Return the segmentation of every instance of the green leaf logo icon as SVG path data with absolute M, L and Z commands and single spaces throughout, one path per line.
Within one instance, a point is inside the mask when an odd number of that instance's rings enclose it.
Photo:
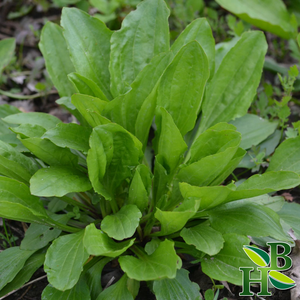
M 247 255 L 255 264 L 259 266 L 264 267 L 268 266 L 270 262 L 270 258 L 267 252 L 256 247 L 245 245 L 244 245 L 243 249 Z
M 289 289 L 295 286 L 295 282 L 291 279 L 285 275 L 279 272 L 273 270 L 269 272 L 269 277 L 270 281 L 275 288 L 283 290 L 285 289 Z

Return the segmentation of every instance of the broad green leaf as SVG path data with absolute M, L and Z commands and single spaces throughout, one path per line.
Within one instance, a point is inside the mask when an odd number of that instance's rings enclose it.
M 200 200 L 190 199 L 185 199 L 183 203 L 172 211 L 163 211 L 156 207 L 155 218 L 159 220 L 161 224 L 161 231 L 153 235 L 157 236 L 168 235 L 172 233 L 176 232 L 182 229 L 190 218 L 192 218 L 198 210 L 200 204 Z
M 136 230 L 139 225 L 140 218 L 142 217 L 142 214 L 138 208 L 134 205 L 129 204 L 124 206 L 116 213 L 112 215 L 107 215 L 103 220 L 101 224 L 101 228 L 108 236 L 117 240 L 122 240 L 127 238 L 132 237 Z
M 71 61 L 66 42 L 63 35 L 63 31 L 61 27 L 51 22 L 47 22 L 43 28 L 41 34 L 41 38 L 39 43 L 39 47 L 42 53 L 45 60 L 47 71 L 53 83 L 57 89 L 61 97 L 66 96 L 70 96 L 75 93 L 75 89 L 69 81 L 67 75 L 70 73 L 75 71 L 74 67 Z
M 84 275 L 84 277 L 90 290 L 91 300 L 95 300 L 102 291 L 102 285 L 100 284 L 102 275 L 102 271 L 105 266 L 108 262 L 112 260 L 112 258 L 108 257 L 104 257 L 94 265 L 90 268 L 88 269 Z
M 127 287 L 127 281 L 128 277 L 124 274 L 118 281 L 118 282 L 112 285 L 106 289 L 98 296 L 96 300 L 134 300 L 133 296 L 132 296 Z
M 48 210 L 52 212 L 53 213 L 55 213 L 65 209 L 67 207 L 68 203 L 65 202 L 58 198 L 54 197 L 51 200 L 51 198 L 49 199 L 50 201 L 47 206 L 48 206 Z
M 112 123 L 111 124 L 101 125 L 94 128 L 90 138 L 90 149 L 88 152 L 87 161 L 89 177 L 96 192 L 104 196 L 109 201 L 114 195 L 115 190 L 125 179 L 131 175 L 131 171 L 138 163 L 143 154 L 141 150 L 142 146 L 140 142 L 133 136 L 119 125 Z
M 244 149 L 240 148 L 238 148 L 234 156 L 233 157 L 226 166 L 216 179 L 211 183 L 212 186 L 221 184 L 225 179 L 229 177 L 232 173 L 239 165 L 246 153 L 246 152 Z
M 188 277 L 189 271 L 183 269 L 178 270 L 174 279 L 168 279 L 158 280 L 154 281 L 153 286 L 153 290 L 157 300 L 201 300 L 202 298 L 199 292 L 199 286 L 195 283 L 190 281 L 189 276 Z
M 25 236 L 22 241 L 20 247 L 23 250 L 36 250 L 41 249 L 46 246 L 48 245 L 48 243 L 55 239 L 60 235 L 62 231 L 60 229 L 54 228 L 48 226 L 37 224 L 32 223 L 29 227 L 25 234 Z M 67 214 L 57 215 L 53 214 L 51 218 L 56 221 L 65 225 L 70 218 L 71 217 Z
M 223 59 L 230 50 L 231 48 L 235 46 L 235 45 L 240 38 L 239 36 L 236 36 L 229 41 L 216 44 L 215 49 L 215 71 L 216 73 Z
M 161 242 L 157 249 L 150 255 L 145 254 L 142 250 L 138 250 L 137 254 L 139 258 L 131 256 L 122 256 L 118 259 L 122 270 L 126 273 L 128 277 L 137 280 L 142 281 L 155 280 L 167 278 L 171 278 L 171 279 L 176 277 L 177 265 L 180 258 L 176 254 L 174 247 L 174 242 L 166 239 L 165 241 Z
M 65 235 L 58 238 L 54 241 L 47 251 L 45 260 L 44 269 L 47 274 L 48 281 L 57 289 L 62 291 L 73 288 L 78 281 L 84 265 L 89 256 L 83 245 L 84 230 L 82 230 L 77 233 Z
M 171 115 L 162 107 L 158 107 L 155 121 L 157 126 L 157 130 L 155 134 L 155 138 L 153 141 L 153 143 L 156 154 L 160 155 L 164 168 L 167 170 L 168 174 L 173 174 L 176 169 L 180 163 L 183 159 L 183 153 L 187 150 L 187 146 L 182 136 Z
M 300 184 L 300 178 L 296 173 L 287 171 L 275 171 L 273 172 L 267 172 L 261 175 L 259 174 L 252 176 L 238 186 L 236 190 L 231 192 L 227 199 L 229 201 L 248 198 L 254 197 L 268 193 L 291 188 L 296 186 Z
M 68 45 L 70 56 L 77 73 L 93 81 L 97 84 L 108 99 L 112 98 L 110 91 L 110 78 L 108 66 L 110 58 L 110 44 L 111 32 L 105 25 L 105 24 L 98 19 L 92 17 L 86 13 L 76 8 L 63 8 L 62 13 L 61 24 L 64 29 L 64 36 Z
M 43 168 L 38 171 L 34 174 L 30 180 L 30 190 L 32 194 L 37 196 L 44 197 L 61 197 L 69 193 L 76 192 L 84 192 L 90 190 L 92 187 L 88 178 L 85 174 L 75 169 L 64 167 L 54 166 L 47 168 Z
M 109 120 L 102 116 L 102 111 L 105 107 L 107 104 L 107 102 L 91 96 L 79 94 L 76 94 L 72 96 L 72 102 L 86 121 L 93 127 L 95 127 L 99 125 L 105 124 L 110 122 Z
M 185 28 L 183 32 L 179 36 L 173 44 L 171 49 L 174 54 L 177 54 L 183 46 L 192 41 L 197 41 L 203 49 L 208 59 L 209 64 L 210 78 L 214 75 L 215 61 L 215 41 L 212 32 L 211 28 L 206 18 L 200 18 L 195 20 Z
M 48 220 L 48 216 L 43 206 L 38 197 L 32 196 L 30 193 L 29 187 L 22 183 L 18 181 L 4 177 L 0 177 L 0 190 L 1 194 L 0 203 L 0 216 L 4 218 L 15 220 L 23 222 L 27 222 L 32 223 L 32 222 L 43 223 L 45 224 Z
M 216 0 L 217 3 L 227 10 L 236 15 L 243 20 L 257 27 L 270 32 L 283 38 L 288 39 L 295 37 L 296 33 L 291 23 L 291 18 L 289 14 L 283 1 L 279 0 L 266 0 L 262 1 L 256 0 L 250 2 L 246 0 Z
M 287 276 L 277 271 L 271 270 L 269 273 L 269 277 L 270 281 L 274 287 L 281 290 L 288 289 L 289 289 L 295 286 L 296 285 L 295 281 L 290 278 Z
M 59 123 L 56 127 L 49 130 L 41 137 L 48 139 L 56 145 L 60 147 L 67 147 L 71 149 L 79 150 L 80 151 L 87 152 L 89 148 L 89 138 L 91 133 L 91 129 L 74 123 L 64 124 L 66 123 Z
M 22 250 L 18 247 L 12 247 L 7 249 L 0 252 L 0 262 L 1 260 L 0 269 L 0 290 L 14 279 L 19 272 L 21 271 L 27 260 L 35 251 L 30 251 Z
M 162 53 L 154 57 L 151 61 L 137 76 L 131 85 L 131 90 L 125 94 L 119 96 L 107 104 L 104 110 L 103 115 L 110 119 L 112 121 L 120 125 L 133 134 L 134 134 L 143 142 L 140 136 L 136 135 L 136 126 L 140 127 L 141 123 L 137 123 L 137 119 L 140 111 L 147 98 L 155 88 L 166 68 L 173 58 L 173 52 L 169 52 L 167 53 Z M 152 114 L 151 121 L 152 123 L 153 116 Z
M 179 181 L 188 183 L 192 185 L 198 186 L 202 186 L 211 185 L 222 173 L 228 165 L 237 152 L 238 146 L 240 142 L 239 139 L 235 139 L 235 144 L 230 145 L 230 147 L 226 148 L 215 154 L 207 156 L 203 158 L 198 161 L 186 166 L 182 167 L 177 176 Z M 201 170 L 201 172 L 198 171 Z
M 198 161 L 208 156 L 223 152 L 228 148 L 233 147 L 238 147 L 241 140 L 241 134 L 234 130 L 229 129 L 221 130 L 215 129 L 215 127 L 211 127 L 213 128 L 207 130 L 196 139 L 193 143 L 190 150 L 191 156 L 188 162 L 193 163 Z M 225 125 L 225 123 L 220 123 L 217 125 Z
M 193 197 L 201 200 L 199 210 L 202 210 L 212 208 L 226 202 L 226 200 L 232 191 L 231 189 L 225 186 L 217 186 L 205 187 L 207 186 L 202 187 L 192 186 L 186 183 L 180 183 L 179 185 L 182 196 L 185 198 Z
M 264 206 L 247 204 L 245 205 L 231 208 L 224 205 L 208 212 L 209 218 L 212 228 L 223 233 L 234 233 L 249 236 L 259 237 L 270 236 L 276 239 L 285 241 L 290 240 L 284 233 L 280 224 L 280 218 L 274 211 Z
M 0 269 L 0 290 L 15 278 L 17 274 L 21 271 L 24 265 L 27 260 L 34 252 L 35 251 L 30 251 L 22 250 L 18 247 L 12 247 L 7 249 L 0 252 L 0 262 L 1 260 Z
M 236 127 L 238 132 L 242 133 L 242 138 L 241 142 L 240 147 L 244 149 L 250 149 L 253 145 L 257 145 L 263 141 L 274 132 L 278 125 L 278 122 L 271 122 L 256 115 L 251 114 L 247 114 L 242 117 L 230 122 L 232 124 Z
M 177 54 L 170 65 L 166 69 L 158 85 L 157 92 L 157 105 L 165 108 L 172 117 L 179 130 L 183 136 L 194 127 L 200 108 L 204 92 L 205 85 L 209 76 L 208 61 L 205 53 L 197 41 L 192 41 L 183 47 Z
M 7 284 L 5 286 L 1 291 L 0 293 L 0 297 L 1 297 L 8 294 L 8 293 L 21 287 L 27 282 L 29 281 L 32 276 L 43 264 L 45 258 L 45 254 L 43 253 L 36 253 L 27 259 L 24 265 L 20 271 L 14 278 L 14 279 Z M 19 257 L 17 253 L 16 252 L 16 256 Z M 26 255 L 21 259 L 23 260 Z M 11 261 L 10 261 L 10 263 L 15 263 Z M 1 256 L 0 259 L 2 259 Z
M 271 161 L 269 167 L 267 171 L 291 171 L 295 172 L 300 175 L 300 136 L 295 138 L 290 138 L 286 140 L 282 143 L 279 146 L 275 151 L 274 155 L 271 157 Z
M 261 267 L 266 267 L 268 266 L 270 262 L 270 258 L 267 252 L 259 248 L 252 246 L 245 245 L 243 249 L 249 258 L 257 265 Z
M 256 90 L 259 84 L 265 56 L 267 49 L 267 44 L 263 32 L 254 31 L 254 32 L 245 32 L 237 43 L 227 54 L 224 58 L 219 68 L 208 86 L 202 108 L 202 117 L 197 136 L 213 125 L 220 122 L 226 122 L 245 115 L 256 93 Z
M 140 3 L 135 11 L 132 12 L 123 20 L 121 29 L 113 33 L 111 40 L 111 59 L 109 64 L 109 68 L 111 76 L 111 89 L 112 93 L 115 97 L 128 91 L 131 84 L 135 79 L 140 71 L 148 64 L 153 57 L 162 52 L 167 52 L 169 49 L 169 28 L 168 21 L 169 11 L 164 1 L 160 0 L 147 0 Z
M 0 41 L 0 75 L 1 75 L 4 68 L 8 65 L 10 61 L 13 56 L 15 50 L 16 42 L 15 38 L 8 38 Z
M 74 287 L 70 289 L 65 291 L 61 291 L 55 288 L 50 284 L 43 290 L 42 296 L 42 300 L 77 300 L 82 299 L 87 300 L 91 300 L 91 298 L 89 288 L 85 280 L 81 279 L 80 279 Z
M 180 235 L 188 245 L 193 245 L 199 250 L 211 256 L 216 254 L 223 248 L 224 240 L 221 233 L 215 230 L 208 225 L 210 224 L 206 222 L 193 227 L 185 228 L 181 231 Z
M 78 157 L 74 154 L 68 149 L 65 149 L 57 146 L 50 141 L 44 139 L 38 138 L 28 138 L 21 140 L 22 144 L 28 149 L 37 157 L 46 163 L 52 166 L 71 166 L 75 167 L 78 163 Z
M 97 229 L 94 224 L 89 224 L 85 229 L 85 233 L 83 242 L 86 250 L 90 255 L 99 256 L 116 257 L 120 255 L 133 245 L 135 239 L 128 240 L 123 242 L 117 243 L 112 239 L 108 237 L 105 233 Z
M 61 123 L 61 121 L 56 117 L 50 114 L 37 112 L 29 112 L 27 113 L 21 113 L 10 115 L 4 118 L 3 120 L 8 123 L 13 124 L 25 124 L 38 125 L 48 130 L 54 127 L 59 123 Z
M 299 240 L 300 238 L 300 226 L 299 228 L 300 220 L 300 205 L 297 203 L 289 203 L 285 202 L 282 208 L 278 213 L 279 217 L 291 227 L 298 238 Z
M 35 164 L 33 160 L 22 154 L 14 148 L 8 144 L 3 142 L 0 139 L 0 174 L 1 174 L 28 184 L 31 177 L 39 168 L 37 164 Z
M 96 97 L 104 101 L 108 101 L 106 96 L 103 93 L 99 86 L 93 81 L 77 73 L 72 73 L 68 75 L 69 80 L 72 82 L 75 88 L 78 93 L 83 94 L 89 95 L 93 97 Z
M 136 169 L 135 173 L 132 180 L 129 188 L 127 204 L 132 204 L 137 206 L 142 213 L 146 208 L 147 208 L 150 191 L 152 185 L 151 174 L 150 170 L 144 165 L 139 165 Z
M 47 130 L 43 127 L 39 125 L 33 125 L 29 123 L 27 124 L 22 124 L 19 126 L 15 127 L 11 127 L 10 130 L 17 134 L 20 134 L 21 138 L 38 137 L 42 137 L 42 136 L 46 131 Z M 58 124 L 62 124 L 64 123 L 60 123 Z
M 256 266 L 247 256 L 243 250 L 243 245 L 248 245 L 250 241 L 247 237 L 233 233 L 229 233 L 224 235 L 225 243 L 223 248 L 216 256 L 212 257 L 205 257 L 201 265 L 203 272 L 212 278 L 222 281 L 227 281 L 234 284 L 238 285 L 242 285 L 242 276 L 239 267 L 252 267 L 256 268 Z M 255 274 L 251 273 L 251 278 L 259 278 L 259 274 Z

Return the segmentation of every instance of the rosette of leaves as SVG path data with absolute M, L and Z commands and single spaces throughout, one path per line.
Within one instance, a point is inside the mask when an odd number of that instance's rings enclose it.
M 134 299 L 138 293 L 141 280 L 149 282 L 157 299 L 200 299 L 199 287 L 189 280 L 188 272 L 181 267 L 187 253 L 201 264 L 203 272 L 215 279 L 241 285 L 240 266 L 248 266 L 251 262 L 243 251 L 243 246 L 249 244 L 251 235 L 262 243 L 270 238 L 285 241 L 291 241 L 286 230 L 297 227 L 297 205 L 290 210 L 281 197 L 272 197 L 267 194 L 294 187 L 300 184 L 299 138 L 289 139 L 279 147 L 271 161 L 270 170 L 262 174 L 252 176 L 239 185 L 226 181 L 246 153 L 240 146 L 241 135 L 229 121 L 246 114 L 259 84 L 267 46 L 263 32 L 247 31 L 225 56 L 216 72 L 214 70 L 214 39 L 206 19 L 197 19 L 190 24 L 170 48 L 168 22 L 169 10 L 163 0 L 146 0 L 126 17 L 120 30 L 112 32 L 99 20 L 75 8 L 63 8 L 61 27 L 47 22 L 42 32 L 40 46 L 49 74 L 61 97 L 58 102 L 72 113 L 78 121 L 67 125 L 52 115 L 41 113 L 22 113 L 10 106 L 1 106 L 0 176 L 0 217 L 31 223 L 20 246 L 0 252 L 0 295 L 4 295 L 29 280 L 36 269 L 43 265 L 49 282 L 41 299 Z M 121 279 L 102 292 L 101 275 L 104 266 L 111 260 L 116 260 L 124 274 Z M 149 138 L 149 131 L 154 131 L 154 139 Z

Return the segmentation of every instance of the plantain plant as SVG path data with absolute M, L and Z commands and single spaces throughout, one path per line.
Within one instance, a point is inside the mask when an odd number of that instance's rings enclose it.
M 20 246 L 7 249 L 0 253 L 0 297 L 23 285 L 42 264 L 50 282 L 41 295 L 43 300 L 84 299 L 101 300 L 110 299 L 136 299 L 141 281 L 147 282 L 157 299 L 201 299 L 198 285 L 190 281 L 187 270 L 182 267 L 182 260 L 193 258 L 193 262 L 200 264 L 203 272 L 214 279 L 240 285 L 242 281 L 239 266 L 251 266 L 251 262 L 243 251 L 243 246 L 253 241 L 262 246 L 271 239 L 294 242 L 287 232 L 292 228 L 295 236 L 299 236 L 299 204 L 285 203 L 282 197 L 270 195 L 277 191 L 292 188 L 300 184 L 300 137 L 291 138 L 282 143 L 275 152 L 265 173 L 255 175 L 242 182 L 230 182 L 230 176 L 247 152 L 239 146 L 244 138 L 229 121 L 245 115 L 256 93 L 260 81 L 267 45 L 263 32 L 251 31 L 244 33 L 215 69 L 215 43 L 210 27 L 205 19 L 197 19 L 189 24 L 170 48 L 168 22 L 169 10 L 163 0 L 145 0 L 125 18 L 119 31 L 112 32 L 99 20 L 76 8 L 63 8 L 61 26 L 48 22 L 43 29 L 40 44 L 48 72 L 61 97 L 57 102 L 73 114 L 75 123 L 64 124 L 53 115 L 42 113 L 21 113 L 15 107 L 1 105 L 0 171 L 0 217 L 31 223 Z M 101 285 L 101 274 L 104 266 L 113 260 L 117 261 L 124 275 L 104 291 Z

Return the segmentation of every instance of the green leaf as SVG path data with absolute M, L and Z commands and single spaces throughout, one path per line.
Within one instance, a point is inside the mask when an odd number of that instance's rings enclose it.
M 7 134 L 8 135 L 16 136 L 14 135 L 16 134 L 12 134 L 11 130 L 8 128 L 11 126 L 1 119 L 9 115 L 20 113 L 20 110 L 14 106 L 12 106 L 7 104 L 3 104 L 1 105 L 0 106 L 0 130 L 1 138 L 3 141 L 3 136 Z
M 203 252 L 211 256 L 216 254 L 223 248 L 224 240 L 221 233 L 215 230 L 208 225 L 210 224 L 206 222 L 198 225 L 194 227 L 185 228 L 181 231 L 180 235 L 188 245 L 194 245 L 198 250 Z
M 173 44 L 171 48 L 172 51 L 175 55 L 179 52 L 181 48 L 190 42 L 196 40 L 200 45 L 203 49 L 208 59 L 209 64 L 210 78 L 214 75 L 215 61 L 215 41 L 212 32 L 211 28 L 206 18 L 200 18 L 195 20 L 185 28 L 183 32 L 179 36 Z
M 131 90 L 125 94 L 119 96 L 107 104 L 104 110 L 103 115 L 110 119 L 112 121 L 120 125 L 133 134 L 134 134 L 139 138 L 141 142 L 145 142 L 143 138 L 147 133 L 146 138 L 147 138 L 149 127 L 142 136 L 136 134 L 142 123 L 137 123 L 138 116 L 141 111 L 143 104 L 147 102 L 146 99 L 155 89 L 164 71 L 173 58 L 173 52 L 169 52 L 167 53 L 162 53 L 154 57 L 151 61 L 137 76 L 131 85 Z M 153 114 L 150 121 L 152 123 Z
M 4 218 L 15 220 L 23 222 L 35 222 L 45 224 L 48 220 L 48 216 L 42 204 L 38 198 L 30 194 L 29 187 L 22 183 L 18 181 L 4 177 L 0 177 L 0 190 L 1 194 L 0 203 L 0 216 Z
M 289 203 L 285 202 L 282 208 L 278 213 L 279 217 L 291 227 L 298 238 L 299 240 L 300 236 L 300 230 L 299 226 L 300 222 L 300 205 L 297 203 Z
M 130 278 L 141 281 L 156 280 L 166 278 L 171 278 L 171 279 L 176 277 L 177 264 L 180 259 L 176 254 L 174 247 L 174 241 L 166 240 L 161 242 L 157 249 L 150 255 L 146 255 L 142 250 L 138 250 L 137 254 L 139 258 L 131 256 L 123 256 L 119 258 L 119 262 L 122 269 L 127 275 Z
M 240 147 L 244 149 L 248 149 L 252 147 L 257 145 L 263 141 L 275 131 L 278 125 L 278 122 L 271 122 L 256 115 L 251 114 L 247 114 L 242 117 L 230 122 L 232 124 L 236 127 L 238 132 L 242 133 L 242 138 L 241 142 Z
M 46 246 L 48 245 L 48 243 L 55 239 L 60 235 L 62 231 L 60 229 L 54 228 L 48 226 L 37 224 L 32 223 L 29 227 L 25 234 L 25 236 L 21 243 L 20 248 L 23 250 L 36 250 L 41 249 Z M 51 218 L 56 221 L 65 225 L 70 218 L 70 216 L 66 214 L 58 215 L 52 214 Z
M 76 94 L 72 96 L 72 102 L 86 121 L 93 127 L 95 127 L 99 125 L 105 124 L 110 122 L 109 120 L 102 116 L 102 111 L 105 107 L 107 104 L 107 102 L 94 97 L 88 96 L 86 95 Z
M 179 183 L 180 189 L 180 191 L 184 199 L 185 198 L 194 197 L 201 200 L 199 210 L 202 210 L 212 208 L 226 202 L 226 200 L 232 191 L 231 189 L 225 186 L 217 186 L 205 187 L 207 186 L 202 187 L 192 186 L 186 183 Z
M 84 230 L 82 230 L 77 233 L 65 235 L 58 238 L 54 241 L 47 251 L 45 260 L 44 269 L 47 274 L 48 281 L 57 289 L 62 291 L 73 288 L 78 281 L 84 265 L 89 256 L 83 245 Z
M 77 73 L 72 73 L 68 75 L 69 80 L 72 82 L 77 92 L 81 94 L 84 94 L 99 98 L 100 99 L 104 101 L 108 101 L 107 98 L 102 91 L 98 85 L 93 81 Z
M 300 174 L 300 153 L 299 149 L 300 145 L 300 136 L 295 138 L 290 138 L 286 140 L 282 143 L 279 146 L 275 151 L 274 155 L 271 157 L 271 161 L 269 167 L 267 171 L 291 171 L 296 172 L 299 176 Z
M 246 113 L 256 93 L 256 90 L 259 84 L 265 56 L 267 49 L 267 44 L 263 32 L 253 31 L 244 33 L 240 39 L 232 49 L 227 54 L 224 58 L 219 68 L 210 83 L 207 89 L 205 98 L 202 107 L 202 117 L 197 136 L 213 125 L 220 122 L 226 122 L 242 116 Z
M 30 190 L 32 194 L 37 196 L 44 197 L 61 197 L 69 193 L 76 192 L 84 192 L 90 190 L 92 187 L 88 178 L 85 174 L 75 169 L 64 167 L 55 166 L 47 168 L 43 168 L 34 174 L 30 180 Z
M 112 285 L 106 289 L 98 296 L 96 300 L 134 300 L 133 296 L 132 296 L 127 287 L 127 281 L 128 277 L 124 274 L 118 281 L 118 282 Z
M 28 138 L 21 140 L 22 144 L 28 149 L 37 157 L 46 163 L 52 166 L 71 166 L 76 167 L 78 164 L 78 157 L 74 154 L 68 149 L 65 149 L 57 146 L 50 141 L 44 139 L 38 138 Z
M 56 117 L 50 114 L 37 112 L 29 112 L 27 113 L 19 113 L 10 115 L 4 118 L 3 120 L 8 123 L 15 124 L 25 124 L 38 125 L 48 130 L 54 127 L 59 123 L 61 123 L 61 121 Z
M 97 229 L 94 224 L 89 224 L 85 229 L 85 233 L 83 242 L 86 250 L 90 255 L 99 256 L 116 257 L 120 255 L 133 245 L 135 239 L 127 240 L 123 242 L 117 243 L 112 239 L 108 237 L 105 233 Z
M 283 1 L 279 0 L 266 0 L 262 1 L 256 0 L 250 3 L 246 0 L 216 0 L 222 7 L 236 15 L 243 20 L 257 27 L 286 39 L 294 38 L 296 34 L 295 30 L 291 23 L 291 18 L 289 14 Z
M 12 247 L 7 249 L 0 252 L 0 262 L 1 260 L 0 269 L 0 290 L 13 280 L 20 271 L 21 271 L 25 264 L 27 260 L 35 251 L 30 251 L 22 250 L 18 247 Z
M 128 194 L 128 197 L 127 204 L 132 204 L 137 206 L 142 213 L 147 207 L 148 205 L 149 196 L 152 184 L 151 175 L 152 175 L 149 169 L 144 165 L 139 165 L 136 169 L 135 173 L 131 182 Z
M 38 125 L 26 124 L 21 124 L 20 126 L 16 127 L 11 127 L 10 130 L 17 134 L 20 134 L 21 138 L 36 137 L 42 137 L 42 136 L 46 131 L 47 130 L 43 127 Z M 63 123 L 58 123 L 61 124 Z
M 76 285 L 71 289 L 65 291 L 61 291 L 55 288 L 50 284 L 43 290 L 42 296 L 42 300 L 79 300 L 77 299 L 91 300 L 89 288 L 85 280 L 81 279 L 80 279 Z
M 101 224 L 101 228 L 108 236 L 117 240 L 122 240 L 127 238 L 132 237 L 135 232 L 137 227 L 139 226 L 139 222 L 142 215 L 139 209 L 134 205 L 129 204 L 124 206 L 115 214 L 106 216 L 103 220 Z
M 64 29 L 64 36 L 68 45 L 70 56 L 77 73 L 91 80 L 100 87 L 103 93 L 108 99 L 112 98 L 110 91 L 110 78 L 108 66 L 110 58 L 110 44 L 111 32 L 105 25 L 105 24 L 98 19 L 92 17 L 86 13 L 76 8 L 63 8 L 62 13 L 61 24 Z
M 66 123 L 59 123 L 56 127 L 49 130 L 41 137 L 48 139 L 56 145 L 60 147 L 67 147 L 71 149 L 79 150 L 80 151 L 87 152 L 89 148 L 89 138 L 91 133 L 91 129 L 74 123 L 64 124 Z
M 295 281 L 290 278 L 287 276 L 277 271 L 271 270 L 269 273 L 269 277 L 270 281 L 274 287 L 281 290 L 288 289 L 289 289 L 295 286 L 296 285 Z
M 181 205 L 177 207 L 172 211 L 163 211 L 156 207 L 155 218 L 159 220 L 161 224 L 161 231 L 153 235 L 158 236 L 167 235 L 176 232 L 182 229 L 190 218 L 192 218 L 198 210 L 200 204 L 200 200 L 190 199 L 185 199 Z
M 140 3 L 135 11 L 128 14 L 122 23 L 121 29 L 113 33 L 111 40 L 111 58 L 109 66 L 111 77 L 111 90 L 114 97 L 127 92 L 131 84 L 139 73 L 150 61 L 153 57 L 162 52 L 167 52 L 169 49 L 169 28 L 168 21 L 169 11 L 164 1 L 160 0 L 147 0 Z
M 176 169 L 180 163 L 183 159 L 183 153 L 187 150 L 187 146 L 182 136 L 171 115 L 162 107 L 158 107 L 155 121 L 157 126 L 157 130 L 155 133 L 155 138 L 153 141 L 153 143 L 156 154 L 160 155 L 164 168 L 167 170 L 168 174 L 173 174 Z
M 101 281 L 102 271 L 105 266 L 108 262 L 112 260 L 112 258 L 108 257 L 104 257 L 106 258 L 103 258 L 90 268 L 88 269 L 84 275 L 84 277 L 90 289 L 91 300 L 95 300 L 102 291 L 102 285 L 98 283 L 102 282 Z
M 188 277 L 189 271 L 183 269 L 178 270 L 174 279 L 168 279 L 158 280 L 154 281 L 153 286 L 154 293 L 157 300 L 201 300 L 202 298 L 199 292 L 199 286 L 195 283 L 190 281 L 189 276 Z
M 16 43 L 15 38 L 9 38 L 5 39 L 2 39 L 0 42 L 0 75 L 1 75 L 4 68 L 8 65 L 14 54 Z
M 109 201 L 114 195 L 115 190 L 125 179 L 131 175 L 131 171 L 138 163 L 143 154 L 141 150 L 142 146 L 137 139 L 119 125 L 112 123 L 111 124 L 101 125 L 94 128 L 90 138 L 90 149 L 88 152 L 87 161 L 89 177 L 96 192 L 104 196 Z
M 209 218 L 212 228 L 223 233 L 234 233 L 249 236 L 259 237 L 270 236 L 276 239 L 285 241 L 290 240 L 284 233 L 280 224 L 280 218 L 274 211 L 264 206 L 248 204 L 237 207 L 232 207 L 224 205 L 216 209 L 207 212 L 209 216 Z
M 0 139 L 0 174 L 4 175 L 6 176 L 28 184 L 31 177 L 38 169 L 38 165 L 34 163 L 34 161 L 26 156 L 22 154 L 13 147 L 8 144 L 3 142 Z
M 272 172 L 268 172 L 261 175 L 259 174 L 252 176 L 238 186 L 236 190 L 231 192 L 227 200 L 229 201 L 241 199 L 249 198 L 261 195 L 268 193 L 291 188 L 296 186 L 300 184 L 300 178 L 296 173 L 287 171 L 276 171 Z
M 1 291 L 0 293 L 0 297 L 6 295 L 10 292 L 14 290 L 16 290 L 23 286 L 25 283 L 29 281 L 32 276 L 43 264 L 45 258 L 45 254 L 43 253 L 36 253 L 27 259 L 24 265 L 20 271 L 14 278 L 14 279 L 7 284 L 5 286 Z M 22 257 L 23 261 L 24 257 Z M 16 256 L 18 257 L 17 253 Z M 13 263 L 12 261 L 9 262 Z M 2 259 L 1 256 L 0 259 Z
M 205 257 L 204 260 L 201 264 L 203 272 L 212 278 L 221 281 L 227 281 L 234 284 L 238 285 L 242 285 L 242 276 L 239 267 L 252 267 L 256 268 L 256 266 L 247 256 L 243 250 L 243 245 L 248 245 L 250 241 L 247 237 L 233 233 L 229 233 L 224 235 L 225 243 L 223 248 L 216 256 L 212 257 Z M 251 273 L 251 278 L 259 278 L 259 274 L 255 274 Z
M 267 252 L 259 248 L 252 246 L 245 245 L 243 249 L 249 258 L 257 265 L 261 267 L 266 267 L 268 266 L 270 262 L 270 258 Z
M 175 123 L 179 129 L 182 135 L 184 135 L 194 127 L 200 108 L 204 92 L 206 82 L 209 76 L 208 61 L 205 53 L 197 41 L 193 41 L 184 46 L 177 54 L 164 73 L 158 85 L 157 92 L 157 105 L 165 108 L 171 115 Z
M 198 161 L 186 166 L 182 167 L 177 176 L 179 181 L 188 183 L 192 185 L 198 186 L 202 186 L 211 185 L 226 169 L 228 165 L 237 152 L 240 139 L 234 139 L 227 149 L 226 145 L 219 150 L 216 154 L 210 155 L 203 158 Z M 201 170 L 201 172 L 198 171 Z
M 45 60 L 47 71 L 52 81 L 59 93 L 60 97 L 66 96 L 70 96 L 75 93 L 75 89 L 69 81 L 67 77 L 68 74 L 75 71 L 74 67 L 71 61 L 66 42 L 63 35 L 63 31 L 61 27 L 51 22 L 47 22 L 43 28 L 41 34 L 41 38 L 39 43 L 39 47 L 42 53 Z

